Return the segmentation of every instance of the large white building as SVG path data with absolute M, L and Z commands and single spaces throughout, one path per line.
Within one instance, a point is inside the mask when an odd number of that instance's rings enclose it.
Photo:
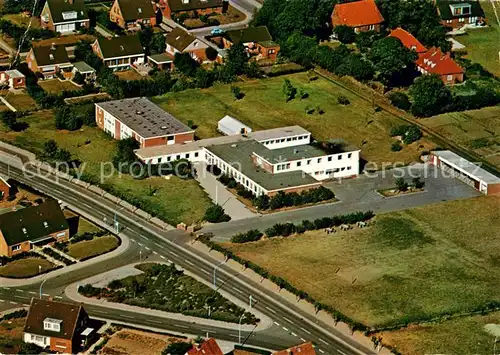
M 172 162 L 181 159 L 217 166 L 224 173 L 235 178 L 235 180 L 257 195 L 273 195 L 279 191 L 289 192 L 300 191 L 321 186 L 323 180 L 335 178 L 348 178 L 357 176 L 359 172 L 359 149 L 342 144 L 332 144 L 328 147 L 320 147 L 316 144 L 311 144 L 311 133 L 299 126 L 291 126 L 267 130 L 253 132 L 243 135 L 233 135 L 195 141 L 189 143 L 138 149 L 135 154 L 144 162 L 150 164 L 159 164 Z

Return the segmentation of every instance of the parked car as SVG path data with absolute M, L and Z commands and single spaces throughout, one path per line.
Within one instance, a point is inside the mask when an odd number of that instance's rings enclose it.
M 224 30 L 220 28 L 217 27 L 217 28 L 212 29 L 211 32 L 212 35 L 220 35 L 224 33 Z

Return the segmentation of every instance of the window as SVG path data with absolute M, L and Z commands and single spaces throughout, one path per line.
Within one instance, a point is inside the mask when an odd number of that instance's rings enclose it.
M 297 137 L 293 137 L 292 140 L 295 141 L 297 140 Z
M 289 142 L 291 141 L 291 138 L 287 138 L 286 141 Z
M 330 162 L 332 161 L 332 157 L 330 155 L 328 158 L 329 163 Z
M 452 81 L 453 80 L 453 76 L 452 75 L 448 75 L 447 77 L 447 81 Z
M 342 160 L 342 156 L 340 153 L 338 156 L 338 160 Z
M 307 160 L 307 165 L 310 165 L 311 161 L 312 160 Z
M 171 160 L 171 156 L 167 156 L 167 162 L 170 162 Z
M 446 20 L 447 25 L 448 24 L 451 24 L 452 22 L 452 20 Z
M 190 155 L 189 153 L 186 153 L 185 156 L 186 159 L 189 159 Z
M 296 166 L 299 167 L 301 166 L 301 162 L 300 161 L 296 163 Z
M 199 153 L 197 152 L 195 152 L 194 155 L 195 158 L 199 156 Z
M 342 166 L 341 171 L 344 171 L 345 169 L 345 167 L 343 167 Z
M 291 165 L 292 164 L 288 163 L 286 165 L 286 169 L 290 169 Z
M 162 158 L 161 157 L 159 158 L 158 159 L 157 163 L 162 163 Z
M 317 163 L 321 163 L 321 158 L 318 158 L 317 161 Z
M 463 23 L 464 21 L 465 23 L 465 18 L 461 17 L 463 18 L 459 18 L 459 22 Z
M 20 244 L 12 246 L 12 251 L 17 251 L 21 249 L 21 245 Z
M 352 153 L 348 153 L 347 158 L 351 158 L 352 157 Z
M 180 155 L 176 155 L 176 160 L 180 160 L 181 158 L 181 156 Z
M 348 165 L 347 170 L 351 170 L 351 166 L 349 166 Z
M 173 141 L 174 140 L 174 136 L 167 136 L 167 141 Z
M 370 32 L 371 31 L 375 30 L 375 25 L 370 25 L 369 28 Z

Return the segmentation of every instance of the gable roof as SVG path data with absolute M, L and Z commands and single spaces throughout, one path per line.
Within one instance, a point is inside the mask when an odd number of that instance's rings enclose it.
M 223 355 L 223 354 L 219 346 L 214 338 L 209 338 L 199 345 L 194 345 L 193 348 L 189 350 L 186 354 L 189 355 Z
M 272 355 L 316 355 L 316 353 L 313 346 L 311 342 L 307 342 L 309 343 L 304 343 L 290 348 L 275 352 L 272 353 Z
M 397 38 L 401 41 L 403 45 L 409 49 L 413 50 L 417 53 L 422 53 L 427 51 L 427 48 L 410 33 L 400 27 L 395 29 L 393 29 L 388 36 Z
M 130 21 L 134 20 L 147 18 L 151 18 L 155 17 L 155 12 L 152 4 L 150 0 L 117 0 L 123 17 L 125 21 Z
M 226 34 L 226 38 L 235 44 L 241 43 L 258 42 L 265 42 L 272 41 L 272 37 L 267 27 L 265 26 L 259 26 L 255 27 L 250 27 L 242 29 L 227 31 Z
M 441 75 L 445 75 L 462 73 L 465 71 L 451 58 L 449 53 L 443 53 L 440 48 L 433 47 L 426 52 L 420 54 L 415 64 L 430 73 Z
M 180 28 L 176 27 L 171 32 L 166 35 L 166 43 L 181 52 L 189 46 L 196 38 Z
M 84 0 L 73 0 L 72 4 L 67 0 L 47 0 L 47 5 L 50 11 L 53 23 L 67 22 L 71 22 L 85 20 L 89 20 L 88 16 L 87 11 L 84 4 Z M 64 19 L 63 13 L 72 11 L 76 12 L 76 18 Z
M 52 45 L 50 46 L 43 46 L 33 47 L 32 50 L 35 57 L 36 62 L 38 66 L 43 66 L 61 64 L 68 64 L 70 63 L 66 49 L 64 45 Z
M 187 0 L 186 3 L 181 0 L 167 0 L 168 6 L 172 12 L 182 11 L 186 11 L 198 9 L 202 9 L 218 7 L 223 7 L 223 0 Z
M 476 0 L 472 1 L 466 1 L 460 0 L 456 1 L 452 0 L 436 0 L 436 6 L 441 19 L 445 20 L 449 20 L 457 18 L 472 17 L 484 17 L 485 15 L 480 3 L 481 2 Z M 469 14 L 454 15 L 451 10 L 450 5 L 454 4 L 467 4 L 471 6 L 471 13 Z
M 129 36 L 114 37 L 109 39 L 101 38 L 97 39 L 103 58 L 108 58 L 128 56 L 144 54 L 144 51 L 140 42 L 138 35 L 133 35 Z
M 68 224 L 64 215 L 60 208 L 59 204 L 54 200 L 49 200 L 37 206 L 33 206 L 0 215 L 0 229 L 7 244 L 11 246 L 28 240 L 32 241 L 46 236 L 50 234 L 62 231 L 68 229 Z
M 43 300 L 32 298 L 24 329 L 24 332 L 38 335 L 68 339 L 73 339 L 80 312 L 84 311 L 81 305 L 73 304 L 64 302 Z M 45 330 L 43 322 L 47 318 L 56 319 L 62 321 L 60 325 L 60 331 Z
M 335 5 L 332 14 L 332 23 L 334 26 L 343 25 L 354 27 L 366 26 L 371 25 L 380 24 L 385 21 L 374 0 L 360 0 L 358 1 L 348 2 Z

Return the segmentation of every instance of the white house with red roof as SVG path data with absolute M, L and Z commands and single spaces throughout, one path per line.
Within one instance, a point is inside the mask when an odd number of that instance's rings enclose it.
M 384 19 L 377 6 L 374 0 L 361 0 L 357 1 L 336 4 L 331 15 L 331 23 L 333 27 L 344 25 L 354 28 L 356 33 L 369 31 L 371 30 L 379 32 Z
M 419 54 L 419 57 L 416 62 L 417 69 L 423 74 L 437 74 L 443 81 L 447 85 L 452 85 L 458 82 L 463 82 L 464 78 L 464 70 L 451 58 L 450 53 L 443 53 L 440 48 L 433 47 L 426 52 Z
M 418 54 L 422 53 L 427 52 L 427 48 L 416 38 L 410 33 L 400 27 L 395 29 L 393 29 L 388 36 L 397 38 L 401 41 L 403 45 L 409 49 L 413 50 Z

